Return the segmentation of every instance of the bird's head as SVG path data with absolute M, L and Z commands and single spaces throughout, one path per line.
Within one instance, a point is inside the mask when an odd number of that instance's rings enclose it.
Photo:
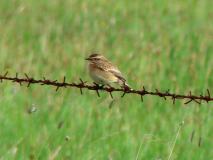
M 92 61 L 105 60 L 106 59 L 103 55 L 94 53 L 95 54 L 92 54 L 87 58 L 84 60 Z

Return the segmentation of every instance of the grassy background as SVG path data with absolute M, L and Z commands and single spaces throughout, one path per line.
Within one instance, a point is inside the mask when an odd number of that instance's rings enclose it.
M 102 53 L 114 62 L 126 76 L 130 85 L 138 89 L 144 84 L 149 91 L 157 88 L 163 91 L 167 89 L 177 93 L 186 93 L 190 90 L 197 94 L 204 93 L 206 88 L 213 89 L 213 5 L 211 0 L 178 0 L 174 1 L 158 0 L 151 1 L 105 0 L 100 1 L 66 0 L 62 2 L 58 0 L 0 0 L 0 73 L 2 74 L 9 70 L 10 75 L 27 73 L 31 76 L 38 78 L 45 76 L 50 79 L 61 79 L 65 74 L 69 81 L 79 81 L 79 77 L 92 83 L 86 71 L 84 58 L 93 51 Z M 129 95 L 121 99 L 119 93 L 114 95 L 115 99 L 110 110 L 109 106 L 112 102 L 110 96 L 103 92 L 99 99 L 95 92 L 85 91 L 83 97 L 77 89 L 62 89 L 55 93 L 55 88 L 32 85 L 29 89 L 6 81 L 0 85 L 0 159 L 114 159 L 156 159 L 213 159 L 213 128 L 212 124 L 213 116 L 212 103 L 199 105 L 192 103 L 184 105 L 182 100 L 173 105 L 171 100 L 165 101 L 157 97 L 145 97 L 144 102 L 140 102 L 140 97 Z M 38 111 L 30 114 L 26 111 L 35 106 Z M 201 136 L 201 147 L 197 146 Z M 191 142 L 191 136 L 194 131 L 194 137 Z M 183 120 L 183 125 L 178 127 Z M 62 124 L 61 128 L 57 127 Z

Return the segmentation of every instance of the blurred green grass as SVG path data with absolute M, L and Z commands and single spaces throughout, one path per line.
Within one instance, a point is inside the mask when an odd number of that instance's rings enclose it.
M 31 76 L 38 78 L 45 76 L 50 79 L 61 79 L 65 74 L 68 81 L 79 81 L 79 77 L 92 83 L 86 72 L 84 58 L 93 51 L 100 52 L 117 64 L 128 80 L 130 85 L 138 89 L 144 84 L 149 91 L 157 88 L 161 90 L 169 89 L 173 92 L 186 93 L 190 90 L 197 94 L 213 87 L 213 26 L 212 19 L 213 15 L 212 0 L 160 1 L 130 1 L 126 0 L 110 1 L 105 0 L 99 1 L 67 0 L 62 1 L 38 0 L 0 0 L 0 74 L 8 70 L 11 76 L 17 73 L 27 73 Z M 199 105 L 192 103 L 185 106 L 183 101 L 178 101 L 174 106 L 170 100 L 166 101 L 153 97 L 145 97 L 142 104 L 139 97 L 130 95 L 121 98 L 119 93 L 114 95 L 115 99 L 110 110 L 109 106 L 112 102 L 110 96 L 103 92 L 99 99 L 95 92 L 84 91 L 83 97 L 78 90 L 64 89 L 57 92 L 51 87 L 33 86 L 28 88 L 6 82 L 0 85 L 0 125 L 1 129 L 0 136 L 0 159 L 117 159 L 168 159 L 180 122 L 185 122 L 181 129 L 170 159 L 213 159 L 213 154 L 210 149 L 213 148 L 212 103 Z M 28 114 L 27 110 L 33 106 L 38 109 L 36 113 Z M 194 138 L 191 143 L 190 139 L 193 131 L 195 131 Z M 198 146 L 200 136 L 202 137 L 201 146 Z M 58 130 L 58 125 L 63 123 L 62 127 Z

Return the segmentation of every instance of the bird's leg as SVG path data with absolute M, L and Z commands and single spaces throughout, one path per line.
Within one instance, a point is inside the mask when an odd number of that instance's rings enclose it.
M 95 82 L 92 83 L 95 85 L 95 86 L 100 88 L 101 90 L 104 86 L 104 84 L 102 84 L 100 85 Z
M 109 84 L 106 85 L 110 88 L 114 88 Z
M 96 86 L 99 86 L 99 84 L 95 82 L 92 83 Z
M 102 84 L 99 86 L 102 90 L 104 88 L 104 84 Z

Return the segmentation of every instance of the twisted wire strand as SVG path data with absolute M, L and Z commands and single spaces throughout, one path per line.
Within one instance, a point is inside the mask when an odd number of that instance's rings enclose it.
M 138 95 L 141 97 L 141 101 L 143 101 L 143 96 L 148 95 L 153 96 L 157 96 L 167 100 L 167 98 L 171 98 L 174 104 L 177 99 L 188 100 L 183 104 L 187 104 L 191 102 L 195 102 L 199 104 L 203 102 L 207 102 L 213 101 L 213 97 L 211 97 L 210 91 L 208 88 L 206 91 L 206 95 L 201 95 L 203 94 L 197 95 L 193 95 L 190 90 L 189 95 L 170 93 L 169 89 L 168 91 L 162 92 L 157 89 L 154 91 L 147 91 L 143 85 L 142 89 L 137 90 L 130 88 L 126 87 L 122 88 L 106 87 L 100 86 L 94 83 L 95 84 L 90 85 L 86 82 L 81 79 L 80 78 L 80 82 L 76 83 L 68 83 L 66 82 L 66 78 L 64 75 L 62 83 L 56 80 L 51 80 L 44 77 L 42 78 L 44 79 L 36 79 L 25 74 L 25 77 L 20 78 L 18 77 L 18 73 L 13 77 L 8 76 L 8 72 L 4 73 L 6 74 L 0 75 L 0 82 L 6 81 L 10 81 L 14 83 L 19 83 L 21 86 L 23 83 L 27 84 L 27 87 L 31 87 L 29 86 L 33 84 L 47 85 L 55 87 L 57 92 L 60 88 L 76 88 L 80 89 L 80 93 L 83 94 L 83 89 L 86 89 L 96 91 L 97 95 L 100 97 L 99 91 L 104 91 L 109 93 L 112 98 L 113 98 L 112 92 L 121 92 L 123 93 L 121 97 L 123 97 L 127 94 L 133 94 Z

